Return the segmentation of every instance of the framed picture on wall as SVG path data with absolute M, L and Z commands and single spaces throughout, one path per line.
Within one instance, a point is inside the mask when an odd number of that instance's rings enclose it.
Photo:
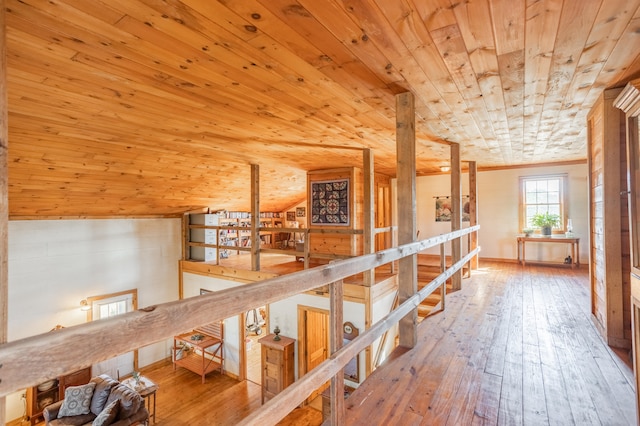
M 349 226 L 350 222 L 350 213 L 349 209 L 350 201 L 349 178 L 325 181 L 319 181 L 311 182 L 311 224 L 315 225 L 338 226 Z
M 435 222 L 450 222 L 452 219 L 452 202 L 449 196 L 443 196 L 439 197 L 435 197 Z M 462 208 L 463 210 L 461 220 L 464 222 L 470 222 L 469 209 L 469 196 L 467 195 L 462 197 Z
M 296 219 L 295 212 L 293 211 L 288 211 L 286 214 L 286 220 L 289 221 L 295 221 Z
M 296 216 L 299 217 L 305 217 L 306 214 L 305 207 L 297 207 L 296 210 Z

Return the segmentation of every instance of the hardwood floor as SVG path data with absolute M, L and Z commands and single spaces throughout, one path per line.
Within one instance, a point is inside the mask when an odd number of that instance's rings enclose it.
M 400 349 L 347 399 L 347 424 L 450 425 L 497 425 L 510 424 L 545 425 L 636 425 L 632 369 L 603 342 L 591 321 L 587 269 L 572 270 L 560 267 L 526 266 L 504 263 L 484 263 L 482 269 L 463 281 L 463 290 L 448 296 L 446 311 L 427 318 L 419 326 L 417 347 L 409 351 Z
M 346 400 L 348 425 L 563 425 L 636 425 L 636 420 L 632 370 L 626 361 L 627 351 L 614 351 L 604 344 L 590 318 L 590 305 L 587 270 L 555 267 L 482 262 L 481 269 L 463 281 L 463 290 L 447 296 L 446 311 L 427 317 L 418 327 L 419 344 L 412 350 L 397 349 L 381 367 Z M 179 367 L 175 372 L 170 362 L 144 369 L 142 373 L 160 385 L 157 395 L 157 426 L 232 425 L 260 406 L 260 386 L 249 381 L 242 382 L 214 373 L 208 375 L 205 384 L 201 384 L 199 376 Z M 295 409 L 279 425 L 320 425 L 323 419 L 319 410 L 309 407 Z
M 207 377 L 206 382 L 202 384 L 199 376 L 183 368 L 179 368 L 174 371 L 171 363 L 169 361 L 156 364 L 151 368 L 143 369 L 142 373 L 158 384 L 156 412 L 158 426 L 224 426 L 236 424 L 254 410 L 261 406 L 261 385 L 248 381 L 239 382 L 227 376 L 221 376 L 218 372 L 210 373 Z M 284 426 L 303 425 L 319 425 L 323 422 L 321 412 L 311 407 L 296 409 L 278 425 Z

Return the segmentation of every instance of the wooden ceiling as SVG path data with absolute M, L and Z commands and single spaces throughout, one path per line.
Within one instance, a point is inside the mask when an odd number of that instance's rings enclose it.
M 305 198 L 307 170 L 362 164 L 362 148 L 372 148 L 377 171 L 395 176 L 395 94 L 409 90 L 416 95 L 419 173 L 433 173 L 449 160 L 448 143 L 460 143 L 463 160 L 476 160 L 480 168 L 586 159 L 586 113 L 604 88 L 625 84 L 640 71 L 640 0 L 121 0 L 6 0 L 9 129 L 9 206 L 11 218 L 170 215 L 201 208 L 248 210 L 250 205 L 250 163 L 260 164 L 261 210 L 282 210 Z

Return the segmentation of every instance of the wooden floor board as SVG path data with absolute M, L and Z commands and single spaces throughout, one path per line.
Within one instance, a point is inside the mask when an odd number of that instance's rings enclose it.
M 463 290 L 447 296 L 447 310 L 425 320 L 418 326 L 418 346 L 402 355 L 410 355 L 412 365 L 429 366 L 415 368 L 411 382 L 414 387 L 403 390 L 403 398 L 412 398 L 406 412 L 415 425 L 415 415 L 423 415 L 422 425 L 459 424 L 488 425 L 636 425 L 633 387 L 630 380 L 634 372 L 605 344 L 591 320 L 587 270 L 531 265 L 524 267 L 518 265 L 484 262 L 484 269 L 463 280 Z M 403 361 L 399 358 L 387 363 L 348 398 L 347 425 L 363 424 L 363 413 L 369 413 L 367 425 L 397 424 L 402 417 L 392 414 L 400 397 L 379 391 L 380 382 L 374 380 L 379 373 L 387 379 L 407 384 Z M 424 339 L 430 336 L 437 336 L 435 343 Z M 481 369 L 474 370 L 475 361 Z

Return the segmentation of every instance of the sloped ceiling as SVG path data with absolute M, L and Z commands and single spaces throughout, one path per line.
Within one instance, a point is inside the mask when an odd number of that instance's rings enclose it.
M 248 210 L 250 205 L 250 164 L 260 165 L 261 210 L 281 210 L 305 198 L 307 170 L 362 165 L 362 148 L 373 150 L 376 171 L 395 176 L 395 94 L 410 90 L 416 96 L 417 160 L 419 174 L 434 173 L 449 160 L 449 143 L 460 143 L 463 160 L 475 160 L 480 168 L 585 160 L 586 114 L 604 88 L 625 84 L 640 68 L 640 0 L 426 0 L 106 0 L 6 0 L 9 124 L 9 207 L 11 217 L 115 216 L 173 215 L 200 208 Z

